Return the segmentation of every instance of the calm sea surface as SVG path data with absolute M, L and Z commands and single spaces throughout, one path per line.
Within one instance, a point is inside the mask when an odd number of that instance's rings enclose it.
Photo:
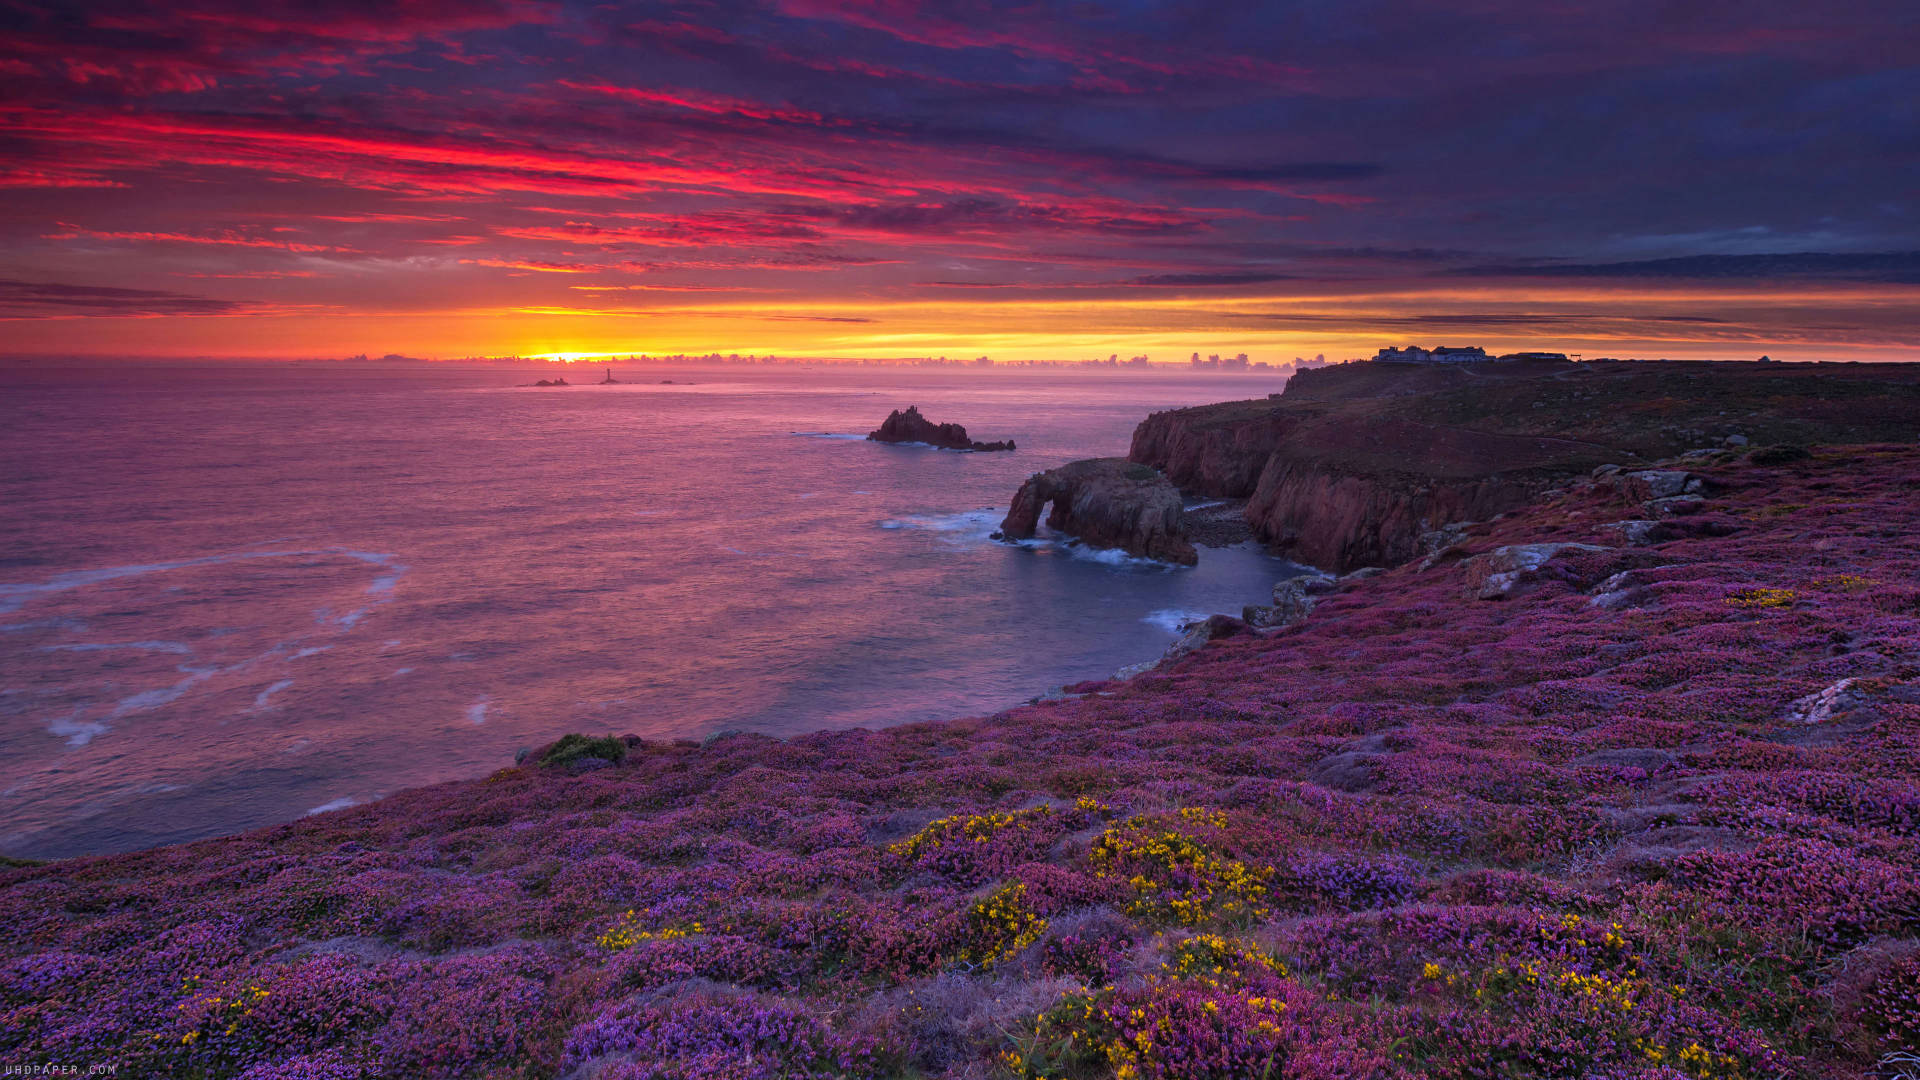
M 987 538 L 1028 473 L 1081 457 L 1125 454 L 1132 427 L 1153 409 L 1268 394 L 1277 379 L 1226 375 L 616 368 L 626 385 L 532 390 L 530 372 L 473 368 L 364 370 L 226 365 L 0 371 L 0 853 L 39 858 L 121 850 L 230 832 L 368 800 L 407 786 L 483 774 L 512 762 L 514 751 L 574 730 L 682 738 L 735 728 L 778 734 L 985 713 L 1158 654 L 1183 616 L 1241 609 L 1293 568 L 1253 549 L 1203 549 L 1198 569 L 1173 569 L 1043 543 L 1013 548 Z M 1017 439 L 1015 454 L 965 454 L 862 442 L 890 409 L 913 404 L 984 439 Z

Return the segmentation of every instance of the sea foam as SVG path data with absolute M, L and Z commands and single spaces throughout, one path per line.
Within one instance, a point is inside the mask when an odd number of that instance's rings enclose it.
M 1141 620 L 1176 635 L 1185 633 L 1193 624 L 1203 621 L 1209 617 L 1209 613 L 1196 611 L 1176 609 L 1160 609 L 1143 616 Z

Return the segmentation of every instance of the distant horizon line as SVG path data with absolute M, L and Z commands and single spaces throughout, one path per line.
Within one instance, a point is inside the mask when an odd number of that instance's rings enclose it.
M 693 354 L 579 353 L 446 357 L 420 357 L 401 354 L 333 356 L 215 356 L 115 353 L 73 353 L 69 354 L 0 354 L 0 368 L 21 368 L 42 365 L 197 364 L 306 365 L 391 367 L 466 366 L 574 366 L 598 368 L 616 365 L 756 367 L 823 366 L 929 368 L 970 371 L 1029 369 L 1065 369 L 1089 371 L 1186 371 L 1220 375 L 1275 374 L 1355 363 L 1391 362 L 1363 356 L 1342 359 L 1306 358 L 1278 361 L 1160 361 L 1140 357 L 1123 360 L 956 359 L 939 357 L 860 357 L 714 353 Z M 1568 355 L 1568 363 L 1759 363 L 1818 365 L 1902 364 L 1920 362 L 1920 355 L 1912 359 L 1773 359 L 1769 355 L 1733 357 L 1653 357 Z
M 412 365 L 449 365 L 572 364 L 599 366 L 619 363 L 742 366 L 781 366 L 804 364 L 914 366 L 984 370 L 992 368 L 1053 367 L 1137 370 L 1144 368 L 1245 372 L 1289 369 L 1325 366 L 1368 359 L 1326 360 L 1317 357 L 1278 361 L 1249 361 L 1242 366 L 1228 358 L 1218 362 L 1166 361 L 1132 358 L 1121 360 L 962 359 L 920 356 L 880 357 L 851 357 L 827 355 L 707 353 L 696 354 L 600 353 L 571 352 L 551 354 L 510 354 L 494 356 L 423 357 L 402 354 L 331 356 L 216 356 L 116 353 L 0 354 L 0 365 L 78 362 L 187 363 L 352 364 L 401 366 Z

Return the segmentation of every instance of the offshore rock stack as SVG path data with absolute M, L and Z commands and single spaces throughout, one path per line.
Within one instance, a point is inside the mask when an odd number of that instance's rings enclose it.
M 1017 449 L 1013 441 L 980 442 L 971 440 L 964 426 L 956 423 L 936 424 L 926 419 L 915 406 L 909 406 L 905 411 L 894 410 L 879 428 L 868 434 L 867 440 L 891 444 L 918 443 L 946 449 L 963 450 L 978 452 L 1011 451 Z
M 1118 458 L 1081 460 L 1031 476 L 1018 491 L 996 537 L 1013 540 L 1033 537 L 1044 507 L 1053 504 L 1046 524 L 1093 546 L 1121 549 L 1135 556 L 1186 565 L 1197 564 L 1198 554 L 1186 535 L 1180 491 L 1154 469 Z

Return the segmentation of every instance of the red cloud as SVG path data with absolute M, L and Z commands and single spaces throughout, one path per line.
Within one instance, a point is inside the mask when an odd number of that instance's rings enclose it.
M 40 109 L 29 107 L 0 108 L 0 131 L 45 145 L 47 155 L 65 160 L 71 175 L 99 177 L 112 171 L 150 168 L 162 162 L 249 169 L 332 179 L 357 186 L 446 193 L 485 193 L 516 189 L 568 195 L 673 189 L 701 189 L 769 195 L 829 197 L 859 191 L 881 194 L 895 189 L 847 168 L 794 169 L 760 165 L 734 167 L 637 153 L 622 147 L 571 148 L 550 146 L 505 131 L 490 137 L 455 138 L 384 129 L 353 128 L 257 117 L 233 118 L 169 112 L 142 113 Z M 27 164 L 11 175 L 45 168 Z
M 772 107 L 748 100 L 720 95 L 697 95 L 682 91 L 657 90 L 562 79 L 559 84 L 568 88 L 617 98 L 633 102 L 715 115 L 735 115 L 750 119 L 824 126 L 834 122 L 821 113 L 803 110 Z
M 329 245 L 311 244 L 249 236 L 231 231 L 209 235 L 139 231 L 102 231 L 67 227 L 67 231 L 43 235 L 44 239 L 64 240 L 81 238 L 125 241 L 143 243 L 163 243 L 248 248 L 274 249 L 297 253 L 351 252 L 352 249 Z

